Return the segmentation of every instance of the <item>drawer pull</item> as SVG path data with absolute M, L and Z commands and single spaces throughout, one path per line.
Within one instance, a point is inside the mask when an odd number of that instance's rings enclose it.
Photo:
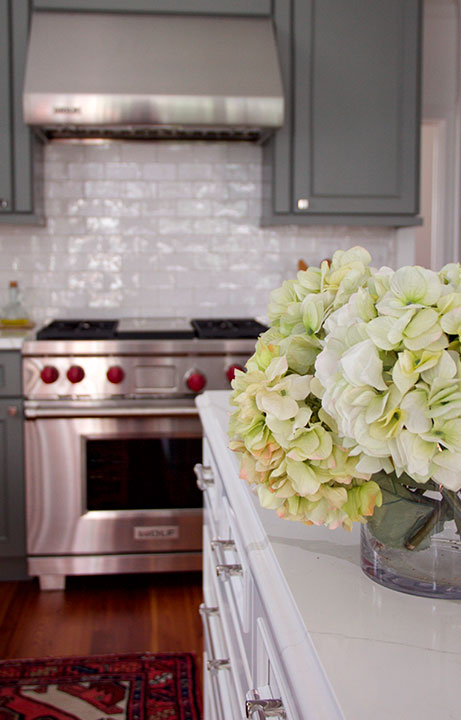
M 210 543 L 212 550 L 216 550 L 217 548 L 226 549 L 235 549 L 235 543 L 232 539 L 227 539 L 213 538 Z
M 216 570 L 217 576 L 224 580 L 231 576 L 243 576 L 243 570 L 242 565 L 238 564 L 216 564 Z
M 250 720 L 253 720 L 254 713 L 258 712 L 260 720 L 267 718 L 276 717 L 283 719 L 287 717 L 281 699 L 255 699 L 253 700 L 247 700 L 245 704 L 246 717 Z
M 199 607 L 199 612 L 202 618 L 204 628 L 206 645 L 208 646 L 210 657 L 207 663 L 207 669 L 212 673 L 222 669 L 231 667 L 229 659 L 216 659 L 212 632 L 211 631 L 209 618 L 212 616 L 219 616 L 219 607 L 209 607 L 202 603 Z
M 214 480 L 211 467 L 205 466 L 201 463 L 194 464 L 194 472 L 196 476 L 197 480 L 197 487 L 202 491 L 208 490 L 206 489 L 214 484 Z
M 213 673 L 218 671 L 222 669 L 229 669 L 231 666 L 230 660 L 228 658 L 224 659 L 212 659 L 207 662 L 207 670 Z
M 202 603 L 199 608 L 199 612 L 202 616 L 203 617 L 207 617 L 217 615 L 219 615 L 219 608 L 217 607 L 208 607 L 206 606 Z

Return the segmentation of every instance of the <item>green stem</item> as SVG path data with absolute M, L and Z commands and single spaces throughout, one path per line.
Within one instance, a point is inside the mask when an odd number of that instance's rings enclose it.
M 461 500 L 456 492 L 449 490 L 443 487 L 441 490 L 442 495 L 445 499 L 453 511 L 455 523 L 457 528 L 458 533 L 461 537 Z
M 445 498 L 440 502 L 439 502 L 423 525 L 418 531 L 408 538 L 408 539 L 405 543 L 405 547 L 409 550 L 415 550 L 419 545 L 434 529 L 445 513 L 446 505 Z

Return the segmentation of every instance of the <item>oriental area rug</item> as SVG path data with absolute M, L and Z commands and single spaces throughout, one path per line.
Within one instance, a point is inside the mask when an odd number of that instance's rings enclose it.
M 198 680 L 195 655 L 191 653 L 147 653 L 130 654 L 14 660 L 0 661 L 0 720 L 201 720 L 201 698 Z

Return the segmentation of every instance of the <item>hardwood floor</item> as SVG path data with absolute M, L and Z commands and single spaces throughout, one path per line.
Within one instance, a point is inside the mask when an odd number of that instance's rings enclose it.
M 68 577 L 65 591 L 40 591 L 36 580 L 24 582 L 0 582 L 0 655 L 2 659 L 103 653 L 191 651 L 196 653 L 201 677 L 202 650 L 203 646 L 202 625 L 198 610 L 202 598 L 201 573 L 157 574 Z

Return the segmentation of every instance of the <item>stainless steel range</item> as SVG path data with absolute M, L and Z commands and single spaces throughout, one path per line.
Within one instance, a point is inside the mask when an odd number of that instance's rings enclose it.
M 25 437 L 28 573 L 39 577 L 41 589 L 64 588 L 66 575 L 201 569 L 201 494 L 196 486 L 192 467 L 201 459 L 202 430 L 193 398 L 204 389 L 228 389 L 236 368 L 242 368 L 254 349 L 255 338 L 266 328 L 252 319 L 197 320 L 159 318 L 112 321 L 57 320 L 39 331 L 36 339 L 23 345 L 23 382 L 25 398 Z

